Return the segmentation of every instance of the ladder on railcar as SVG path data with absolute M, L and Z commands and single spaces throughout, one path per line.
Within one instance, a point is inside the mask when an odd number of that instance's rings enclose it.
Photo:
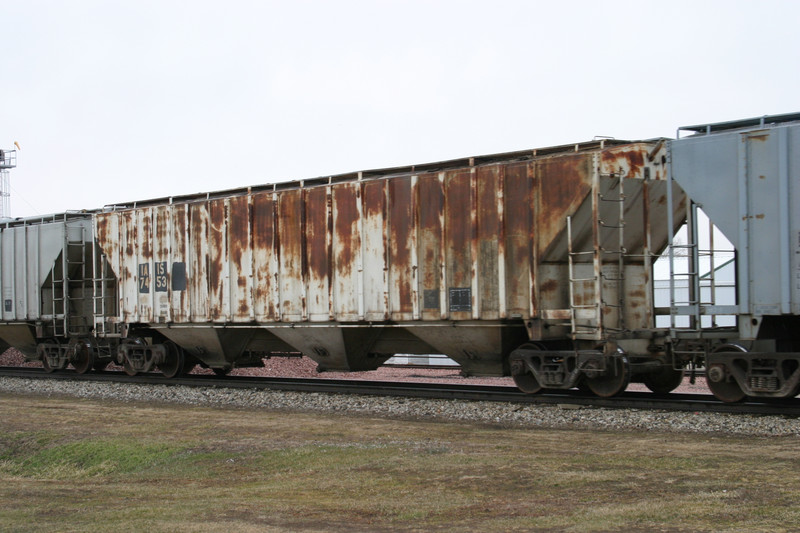
M 601 176 L 607 179 L 608 189 L 603 191 L 599 172 L 595 171 L 593 182 L 592 205 L 592 245 L 590 250 L 575 250 L 571 216 L 567 218 L 569 292 L 572 336 L 576 339 L 603 341 L 608 333 L 622 331 L 624 327 L 624 293 L 625 259 L 627 252 L 625 248 L 625 208 L 624 177 L 622 173 Z M 580 277 L 576 276 L 576 263 L 587 263 L 586 256 L 591 256 L 592 275 Z M 586 283 L 593 284 L 593 301 L 587 302 L 582 298 L 579 304 L 575 293 L 585 294 Z M 613 242 L 612 247 L 603 246 L 607 242 Z M 616 287 L 616 291 L 610 291 L 610 287 Z
M 726 248 L 717 248 L 714 239 L 715 228 L 710 219 L 704 237 L 700 238 L 700 207 L 693 202 L 689 202 L 686 209 L 686 243 L 679 242 L 671 226 L 668 236 L 669 284 L 670 330 L 674 336 L 679 330 L 683 336 L 694 334 L 699 338 L 702 329 L 717 327 L 717 319 L 727 315 L 723 312 L 717 315 L 720 311 L 731 307 L 717 305 L 717 292 L 725 286 L 725 281 L 718 278 L 718 270 L 733 261 L 733 251 L 728 251 L 730 258 L 726 261 Z M 700 242 L 707 239 L 707 248 L 702 248 Z
M 87 335 L 91 328 L 85 313 L 80 311 L 82 306 L 86 306 L 87 296 L 86 292 L 87 274 L 85 230 L 83 226 L 72 226 L 64 225 L 64 245 L 60 262 L 53 265 L 51 272 L 51 287 L 53 318 L 53 332 L 55 337 L 61 337 Z M 60 275 L 57 269 L 60 265 Z M 73 235 L 79 231 L 79 235 Z

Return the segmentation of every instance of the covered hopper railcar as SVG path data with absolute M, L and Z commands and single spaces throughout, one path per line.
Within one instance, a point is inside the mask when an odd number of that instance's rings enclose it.
M 727 308 L 701 301 L 701 271 L 689 268 L 689 301 L 678 302 L 673 282 L 668 305 L 655 305 L 653 263 L 673 241 L 675 233 L 688 219 L 692 237 L 698 200 L 713 206 L 708 215 L 727 232 L 739 232 L 737 251 L 771 214 L 749 215 L 749 198 L 760 199 L 758 178 L 748 187 L 750 174 L 763 172 L 767 161 L 776 163 L 775 191 L 795 190 L 798 179 L 796 117 L 790 116 L 756 124 L 768 148 L 762 155 L 754 140 L 744 151 L 759 168 L 738 168 L 742 159 L 719 137 L 757 139 L 751 123 L 717 125 L 686 139 L 639 141 L 598 140 L 592 142 L 119 205 L 92 212 L 6 222 L 0 231 L 3 307 L 0 338 L 51 370 L 72 365 L 81 373 L 116 360 L 131 374 L 157 369 L 171 377 L 199 363 L 222 374 L 235 367 L 262 365 L 264 356 L 303 353 L 316 361 L 320 370 L 374 370 L 394 354 L 442 353 L 457 361 L 468 375 L 512 375 L 522 390 L 581 387 L 603 396 L 615 395 L 633 381 L 642 381 L 654 392 L 668 392 L 680 383 L 685 365 L 709 362 L 709 380 L 716 395 L 731 401 L 748 395 L 785 396 L 797 394 L 797 297 L 781 303 L 750 296 Z M 738 180 L 745 229 L 720 206 L 712 185 L 729 167 L 709 168 L 708 161 L 729 162 Z M 791 202 L 773 229 L 786 240 L 784 287 L 798 270 L 790 237 L 800 230 Z M 742 318 L 735 327 L 702 327 L 701 315 L 725 312 Z M 764 262 L 760 245 L 749 240 L 745 269 Z M 698 248 L 691 237 L 687 254 L 696 265 Z M 746 287 L 753 273 L 739 270 L 739 287 Z M 655 327 L 658 314 L 670 315 L 670 326 Z M 688 315 L 689 327 L 677 326 Z
M 166 353 L 181 352 L 219 371 L 254 363 L 273 352 L 299 351 L 314 359 L 322 370 L 371 370 L 396 353 L 442 353 L 457 361 L 468 375 L 509 375 L 511 352 L 528 342 L 538 342 L 567 360 L 562 369 L 538 378 L 549 386 L 573 386 L 585 375 L 579 368 L 594 364 L 600 381 L 606 369 L 602 350 L 608 331 L 653 330 L 648 254 L 667 245 L 667 229 L 650 223 L 652 217 L 666 219 L 665 145 L 662 141 L 631 143 L 600 141 L 553 149 L 506 154 L 143 203 L 95 214 L 96 242 L 118 280 L 120 324 L 124 338 L 159 338 L 170 342 Z M 127 361 L 134 370 L 146 370 L 163 348 L 143 342 L 122 347 L 126 354 L 142 354 Z M 622 232 L 622 219 L 633 220 Z

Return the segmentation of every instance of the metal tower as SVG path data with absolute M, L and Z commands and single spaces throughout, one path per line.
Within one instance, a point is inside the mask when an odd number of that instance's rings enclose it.
M 11 217 L 10 202 L 10 186 L 9 169 L 16 167 L 16 150 L 4 150 L 0 149 L 0 219 Z

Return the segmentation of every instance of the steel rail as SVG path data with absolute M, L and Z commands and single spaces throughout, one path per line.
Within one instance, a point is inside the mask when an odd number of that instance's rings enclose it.
M 172 386 L 204 387 L 368 395 L 378 396 L 455 400 L 505 402 L 519 404 L 566 405 L 600 408 L 680 411 L 800 417 L 800 400 L 764 400 L 754 399 L 741 403 L 723 403 L 709 394 L 691 394 L 675 393 L 664 395 L 642 392 L 625 392 L 613 398 L 602 398 L 587 395 L 577 390 L 551 391 L 533 395 L 523 393 L 514 387 L 460 384 L 326 379 L 320 378 L 288 378 L 202 375 L 191 375 L 168 379 L 158 374 L 142 374 L 133 377 L 118 371 L 78 374 L 71 370 L 48 373 L 38 368 L 0 367 L 0 377 L 11 377 L 31 379 L 48 379 L 87 382 L 104 382 Z

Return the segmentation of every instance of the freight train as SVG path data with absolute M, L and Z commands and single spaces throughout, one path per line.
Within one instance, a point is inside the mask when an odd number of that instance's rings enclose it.
M 668 393 L 679 385 L 688 367 L 704 367 L 710 392 L 729 403 L 749 397 L 792 397 L 800 389 L 800 113 L 680 128 L 678 138 L 631 141 L 604 139 L 567 145 L 115 205 L 96 210 L 3 221 L 0 230 L 0 280 L 2 287 L 0 339 L 53 372 L 71 365 L 80 374 L 116 362 L 132 375 L 157 370 L 171 378 L 199 364 L 223 375 L 233 368 L 263 365 L 264 358 L 301 353 L 315 360 L 319 370 L 360 371 L 376 369 L 394 354 L 444 354 L 458 362 L 466 375 L 511 376 L 524 392 L 577 387 L 607 398 L 624 390 L 630 382 L 640 382 L 656 393 Z M 735 247 L 735 301 L 716 301 L 714 253 L 706 250 L 700 213 L 704 213 Z M 659 258 L 669 270 L 666 302 L 654 298 L 654 265 Z

